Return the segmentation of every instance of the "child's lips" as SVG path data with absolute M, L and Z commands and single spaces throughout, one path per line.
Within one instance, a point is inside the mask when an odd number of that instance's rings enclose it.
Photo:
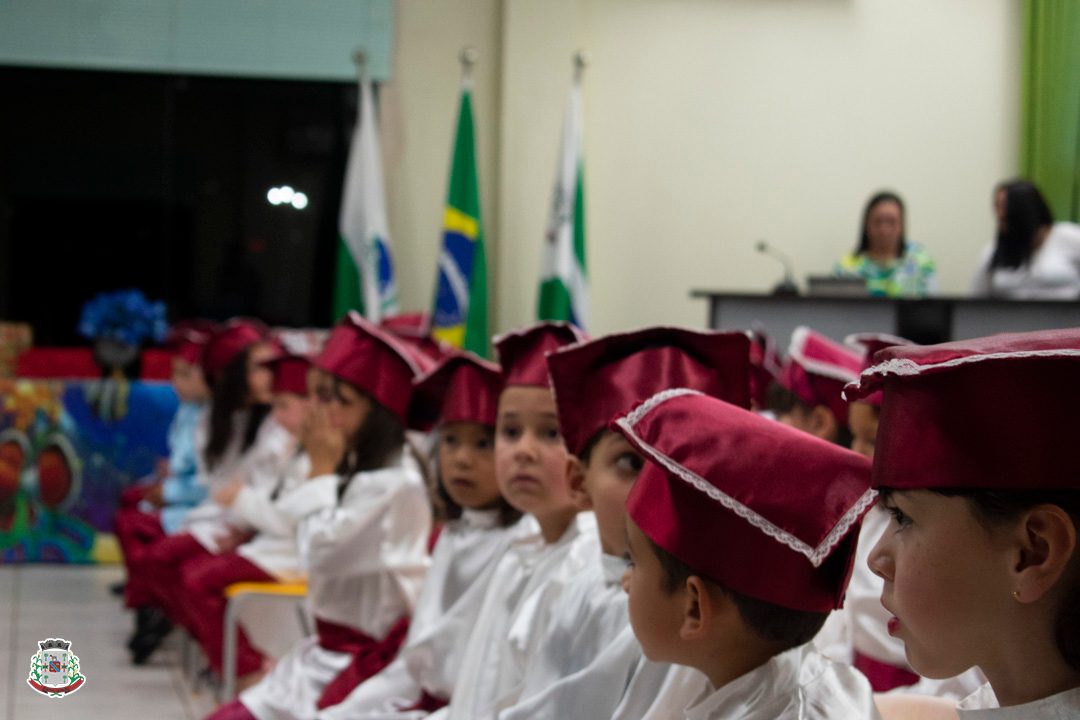
M 900 628 L 900 623 L 899 619 L 894 616 L 890 616 L 887 625 L 887 630 L 890 636 L 895 636 Z
M 539 480 L 533 476 L 525 474 L 517 474 L 512 476 L 510 480 L 511 484 L 522 484 L 537 485 L 539 484 Z
M 449 480 L 449 484 L 458 487 L 472 488 L 475 484 L 471 479 L 462 477 L 454 477 Z

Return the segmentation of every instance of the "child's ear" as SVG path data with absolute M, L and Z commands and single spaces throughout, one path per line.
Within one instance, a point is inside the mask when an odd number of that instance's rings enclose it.
M 697 576 L 691 576 L 686 581 L 684 589 L 685 593 L 684 614 L 683 620 L 680 630 L 680 637 L 687 641 L 695 641 L 707 639 L 715 626 L 720 616 L 726 608 L 720 607 L 726 598 L 718 598 L 710 590 L 703 579 Z
M 1014 535 L 1019 550 L 1014 572 L 1014 587 L 1009 589 L 1017 601 L 1026 603 L 1037 601 L 1055 586 L 1068 569 L 1077 545 L 1076 528 L 1067 512 L 1058 506 L 1044 503 L 1026 511 L 1017 526 Z
M 566 474 L 571 496 L 576 506 L 583 511 L 591 510 L 593 506 L 591 499 L 585 487 L 585 468 L 580 459 L 573 455 L 567 454 Z
M 838 432 L 838 424 L 836 419 L 831 410 L 826 405 L 816 405 L 810 412 L 809 418 L 810 432 L 817 437 L 831 442 L 835 442 Z

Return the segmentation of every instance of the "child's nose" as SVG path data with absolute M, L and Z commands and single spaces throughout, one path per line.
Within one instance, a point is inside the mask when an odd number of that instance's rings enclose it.
M 453 451 L 452 460 L 454 464 L 460 467 L 467 467 L 471 464 L 472 456 L 472 450 L 464 446 L 459 446 Z
M 537 439 L 534 433 L 528 432 L 524 432 L 519 438 L 515 446 L 515 456 L 521 459 L 532 459 L 536 458 Z
M 885 532 L 878 540 L 867 559 L 867 564 L 871 571 L 876 575 L 887 581 L 891 581 L 893 577 L 894 563 L 892 557 L 888 539 L 889 532 Z

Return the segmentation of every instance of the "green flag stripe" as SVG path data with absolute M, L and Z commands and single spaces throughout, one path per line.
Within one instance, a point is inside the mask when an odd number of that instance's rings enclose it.
M 337 259 L 336 263 L 333 305 L 333 317 L 330 322 L 334 322 L 342 317 L 350 310 L 354 309 L 363 314 L 363 297 L 359 271 L 351 252 L 347 246 L 343 238 L 339 238 Z

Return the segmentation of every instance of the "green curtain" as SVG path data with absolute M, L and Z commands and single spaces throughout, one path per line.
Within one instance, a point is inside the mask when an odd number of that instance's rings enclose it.
M 1022 119 L 1021 162 L 1022 174 L 1041 188 L 1058 220 L 1080 221 L 1080 3 L 1075 0 L 1024 0 L 1024 63 L 1022 93 L 1023 112 Z

